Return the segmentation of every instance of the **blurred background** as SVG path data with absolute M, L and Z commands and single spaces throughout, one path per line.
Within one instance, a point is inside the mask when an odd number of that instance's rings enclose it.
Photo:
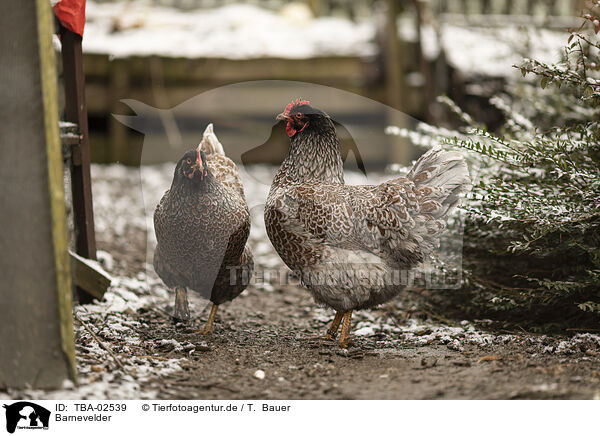
M 219 398 L 600 398 L 600 0 L 319 0 L 233 2 L 208 0 L 88 0 L 81 53 L 82 20 L 62 20 L 57 11 L 73 17 L 70 5 L 50 1 L 61 24 L 80 28 L 54 26 L 47 0 L 29 0 L 16 7 L 0 2 L 6 38 L 0 39 L 5 67 L 0 85 L 3 104 L 3 183 L 11 188 L 1 197 L 3 227 L 1 269 L 8 279 L 3 288 L 3 317 L 0 317 L 0 397 L 37 397 L 5 389 L 66 386 L 69 398 L 185 398 L 215 394 L 211 388 L 222 389 Z M 425 264 L 425 270 L 439 266 L 441 286 L 413 286 L 400 299 L 355 316 L 356 334 L 368 353 L 342 355 L 304 346 L 299 342 L 324 329 L 332 314 L 312 303 L 310 296 L 297 283 L 283 283 L 267 270 L 288 274 L 266 235 L 263 206 L 278 164 L 282 161 L 290 144 L 283 125 L 274 119 L 293 98 L 309 99 L 337 122 L 346 180 L 350 184 L 378 183 L 400 174 L 424 148 L 442 143 L 462 149 L 476 183 L 456 217 L 453 217 L 436 259 Z M 174 163 L 185 150 L 196 146 L 211 122 L 228 155 L 238 163 L 252 219 L 250 238 L 257 274 L 241 300 L 220 310 L 219 352 L 189 359 L 197 344 L 203 353 L 213 350 L 203 341 L 193 345 L 168 324 L 171 296 L 152 268 L 154 207 L 172 181 Z M 52 32 L 63 89 L 58 92 L 63 113 L 59 124 L 56 109 Z M 326 359 L 342 370 L 349 356 L 356 371 L 316 370 L 317 366 L 295 364 Z M 76 284 L 75 338 L 71 337 L 71 283 Z M 251 358 L 242 361 L 249 369 L 244 378 L 237 360 L 241 344 Z M 265 379 L 252 376 L 254 366 L 272 370 Z M 65 377 L 81 376 L 79 386 L 62 384 Z M 280 369 L 287 368 L 285 383 L 273 383 Z M 424 370 L 418 379 L 412 371 L 398 377 L 399 368 Z M 184 367 L 202 384 L 187 384 Z M 467 377 L 439 377 L 448 368 Z M 203 368 L 223 366 L 224 371 L 208 373 Z M 61 128 L 62 163 L 56 124 Z
M 489 97 L 502 91 L 506 84 L 521 73 L 512 66 L 528 56 L 546 62 L 558 61 L 568 36 L 564 29 L 575 26 L 583 0 L 312 0 L 293 2 L 262 0 L 242 2 L 206 0 L 88 0 L 83 44 L 92 162 L 139 165 L 144 135 L 127 127 L 110 114 L 133 115 L 131 108 L 120 101 L 129 98 L 159 109 L 179 108 L 168 112 L 136 111 L 146 126 L 151 126 L 153 143 L 190 148 L 198 141 L 207 123 L 212 122 L 231 156 L 240 156 L 243 150 L 231 150 L 244 142 L 226 114 L 238 111 L 249 123 L 262 131 L 275 123 L 274 117 L 286 104 L 272 86 L 256 84 L 236 93 L 225 93 L 208 104 L 181 104 L 217 87 L 255 80 L 277 80 L 306 82 L 341 89 L 386 105 L 411 117 L 439 125 L 452 124 L 452 119 L 436 104 L 436 96 L 446 94 L 493 131 L 503 122 L 502 114 L 488 103 Z M 392 162 L 407 164 L 417 151 L 382 132 L 387 124 L 406 124 L 408 119 L 394 120 L 394 111 L 386 111 L 384 106 L 362 104 L 360 99 L 331 98 L 327 103 L 329 113 L 370 129 L 379 126 L 376 143 L 363 158 L 373 167 Z M 264 138 L 273 145 L 244 156 L 245 163 L 279 163 L 285 155 L 288 141 L 280 127 Z M 145 152 L 144 163 L 157 163 L 173 159 L 166 154 Z M 312 98 L 308 95 L 295 95 L 291 86 L 289 98 Z

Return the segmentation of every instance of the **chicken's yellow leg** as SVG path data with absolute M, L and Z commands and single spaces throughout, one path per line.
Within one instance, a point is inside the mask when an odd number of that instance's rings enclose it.
M 209 316 L 204 329 L 201 332 L 201 334 L 205 335 L 212 332 L 213 330 L 213 322 L 217 313 L 218 305 L 217 305 L 213 303 Z
M 324 339 L 328 340 L 332 340 L 336 337 L 338 329 L 343 317 L 343 313 L 337 310 L 334 318 L 330 327 L 327 331 L 327 333 Z
M 341 330 L 340 343 L 340 347 L 347 348 L 350 343 L 349 333 L 350 325 L 351 321 L 352 311 L 349 311 L 343 314 L 343 321 Z

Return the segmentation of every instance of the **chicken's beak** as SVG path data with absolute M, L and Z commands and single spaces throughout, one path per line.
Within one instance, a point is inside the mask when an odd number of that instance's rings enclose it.
M 197 158 L 196 162 L 190 167 L 194 170 L 194 172 L 199 172 L 200 174 L 200 179 L 203 180 L 203 179 L 207 174 L 208 170 L 206 162 L 201 153 L 200 149 L 198 149 Z
M 276 116 L 276 120 L 283 120 L 290 121 L 291 119 L 291 117 L 283 112 Z
M 201 160 L 199 159 L 192 165 L 192 169 L 193 169 L 197 171 L 203 172 L 203 165 Z
M 203 168 L 200 151 L 200 147 L 199 145 L 196 151 L 197 151 L 197 155 L 196 162 L 192 165 L 192 169 L 199 171 L 201 171 Z

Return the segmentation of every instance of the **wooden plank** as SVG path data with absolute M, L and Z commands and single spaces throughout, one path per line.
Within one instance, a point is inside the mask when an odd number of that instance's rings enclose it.
M 564 31 L 565 28 L 573 27 L 577 28 L 581 21 L 576 16 L 542 15 L 534 15 L 534 16 L 522 14 L 518 15 L 511 15 L 501 14 L 493 15 L 471 14 L 466 16 L 462 14 L 444 14 L 439 16 L 439 21 L 449 24 L 460 26 L 495 28 L 501 28 L 513 26 L 532 26 L 557 31 Z
M 69 251 L 72 267 L 73 275 L 73 279 L 76 285 L 98 300 L 102 300 L 106 291 L 110 285 L 112 280 L 111 276 L 100 267 L 96 261 L 92 261 L 77 255 L 76 253 Z
M 0 69 L 2 106 L 0 117 L 4 126 L 11 126 L 0 131 L 0 185 L 4 188 L 0 203 L 3 235 L 0 239 L 0 269 L 3 273 L 0 289 L 2 312 L 0 319 L 0 387 L 27 388 L 59 388 L 67 377 L 76 381 L 76 372 L 72 318 L 72 295 L 63 184 L 62 159 L 58 128 L 58 116 L 56 62 L 51 40 L 53 25 L 51 9 L 48 0 L 22 0 L 17 7 L 9 2 L 0 2 L 0 57 L 11 67 Z
M 81 141 L 78 153 L 74 153 L 71 162 L 71 173 L 72 197 L 76 238 L 76 252 L 80 255 L 89 259 L 96 259 L 96 248 L 93 213 L 90 166 L 90 151 L 88 137 L 88 125 L 82 55 L 81 36 L 76 34 L 61 26 L 60 31 L 62 46 L 62 55 L 65 93 L 65 120 L 78 124 L 81 136 Z M 80 288 L 76 288 L 80 304 L 91 302 L 93 298 Z
M 58 85 L 56 58 L 51 40 L 54 29 L 54 16 L 46 0 L 36 0 L 40 61 L 42 76 L 42 89 L 44 109 L 44 128 L 46 136 L 46 149 L 48 172 L 48 187 L 50 194 L 50 207 L 52 223 L 52 231 L 57 287 L 57 297 L 59 314 L 61 338 L 61 347 L 67 362 L 69 372 L 72 381 L 77 382 L 77 370 L 75 356 L 75 343 L 72 313 L 72 287 L 70 267 L 68 255 L 68 239 L 67 220 L 64 193 L 62 145 L 60 139 L 58 113 Z
M 273 121 L 276 114 L 280 112 L 287 102 L 282 99 L 282 89 L 285 89 L 291 99 L 299 96 L 307 98 L 318 99 L 320 95 L 307 95 L 307 88 L 301 83 L 288 82 L 283 84 L 268 81 L 239 84 L 217 91 L 212 87 L 207 87 L 201 84 L 195 86 L 171 85 L 166 88 L 169 98 L 169 105 L 165 109 L 176 107 L 178 116 L 187 115 L 199 117 L 211 117 L 224 115 L 239 116 L 267 117 Z M 125 106 L 117 101 L 121 99 L 135 100 L 160 109 L 160 105 L 156 104 L 153 90 L 147 87 L 131 86 L 127 88 L 127 94 L 113 97 L 119 105 L 114 105 L 115 112 L 109 106 L 103 106 L 102 97 L 106 95 L 108 89 L 105 85 L 97 83 L 91 83 L 86 86 L 86 91 L 90 101 L 95 101 L 89 108 L 90 113 L 98 114 L 115 113 L 122 113 Z M 363 108 L 348 105 L 347 101 L 342 94 L 331 93 L 328 97 L 327 104 L 332 113 L 343 114 L 359 113 L 364 110 L 366 115 L 370 115 L 372 111 L 371 107 Z M 219 92 L 219 98 L 218 103 L 207 107 L 193 104 L 194 99 L 208 91 Z M 373 92 L 366 92 L 366 88 L 356 87 L 345 87 L 341 90 L 376 100 L 381 100 L 384 95 Z M 340 87 L 331 87 L 337 89 Z
M 157 57 L 139 57 L 133 56 L 125 59 L 109 60 L 109 55 L 86 53 L 83 59 L 85 69 L 88 79 L 93 80 L 101 79 L 107 82 L 113 62 L 121 62 L 125 64 L 128 74 L 133 81 L 143 81 L 150 82 L 149 70 L 152 59 L 159 59 L 163 65 L 164 77 L 165 82 L 195 83 L 202 80 L 212 84 L 236 82 L 250 80 L 261 80 L 267 78 L 286 80 L 299 80 L 326 81 L 330 83 L 363 83 L 371 76 L 370 72 L 375 66 L 371 60 L 348 56 L 301 59 L 270 58 L 250 59 L 199 58 L 199 59 Z

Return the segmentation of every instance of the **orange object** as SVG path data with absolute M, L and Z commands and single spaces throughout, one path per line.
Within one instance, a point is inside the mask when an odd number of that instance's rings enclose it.
M 82 36 L 83 36 L 85 21 L 85 8 L 86 0 L 60 0 L 53 8 L 55 14 L 62 25 L 69 30 Z
M 486 362 L 488 361 L 492 361 L 501 360 L 502 358 L 501 356 L 493 355 L 482 356 L 478 361 L 478 363 Z

